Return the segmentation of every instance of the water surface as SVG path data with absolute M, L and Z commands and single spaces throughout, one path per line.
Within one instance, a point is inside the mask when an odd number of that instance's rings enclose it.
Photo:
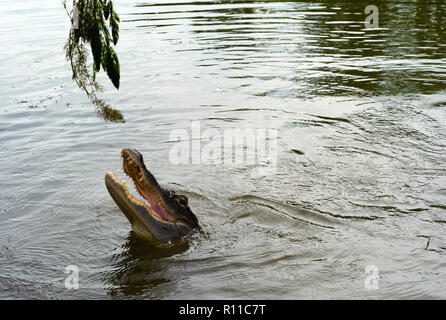
M 363 1 L 199 1 L 117 1 L 116 7 L 121 19 L 120 40 L 116 49 L 121 62 L 121 90 L 115 91 L 103 73 L 98 80 L 106 86 L 103 98 L 125 113 L 125 124 L 108 123 L 95 116 L 94 107 L 71 80 L 71 71 L 62 51 L 70 26 L 60 2 L 48 1 L 0 2 L 0 168 L 0 298 L 63 299 L 123 298 L 128 299 L 255 299 L 361 299 L 446 298 L 446 108 L 446 4 L 442 1 L 377 1 L 380 12 L 379 29 L 365 29 Z M 102 179 L 109 168 L 123 178 L 119 153 L 123 147 L 135 147 L 143 154 L 147 165 L 162 184 L 188 196 L 190 204 L 206 234 L 193 236 L 186 246 L 163 248 L 153 247 L 134 237 L 128 222 L 108 194 Z M 278 170 L 259 176 L 255 165 L 173 164 L 168 155 L 174 143 L 169 136 L 175 129 L 191 130 L 191 121 L 200 121 L 201 129 L 275 129 L 278 133 Z M 76 265 L 79 269 L 79 290 L 65 289 L 65 266 Z M 379 269 L 379 290 L 365 288 L 365 268 L 372 265 Z

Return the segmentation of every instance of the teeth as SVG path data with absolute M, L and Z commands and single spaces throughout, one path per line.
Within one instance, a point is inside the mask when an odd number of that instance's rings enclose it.
M 144 197 L 140 190 L 140 186 L 136 183 L 137 181 L 140 183 L 144 183 L 144 177 L 141 171 L 137 170 L 136 174 L 134 173 L 128 174 L 131 172 L 126 172 L 126 170 L 124 170 L 124 163 L 122 169 L 128 177 L 129 177 L 133 180 L 135 188 L 140 195 L 144 198 Z M 166 206 L 166 205 L 162 199 L 158 192 L 155 192 L 155 197 L 159 206 L 161 206 L 165 211 L 169 211 Z M 151 205 L 149 201 L 145 202 L 143 202 L 135 198 L 126 190 L 126 192 L 135 202 L 143 205 L 147 207 L 151 207 Z M 130 156 L 126 155 L 124 159 L 125 159 L 128 165 L 133 165 L 134 163 Z M 149 188 L 151 190 L 150 185 L 145 184 L 145 186 Z M 128 168 L 130 167 L 126 166 L 128 170 L 132 171 Z
M 165 211 L 169 211 L 166 206 L 160 195 L 154 190 L 151 187 L 148 183 L 145 183 L 144 176 L 140 171 L 133 167 L 129 167 L 128 165 L 132 165 L 136 162 L 133 161 L 129 155 L 121 153 L 121 158 L 126 161 L 122 164 L 122 169 L 127 176 L 133 180 L 136 191 L 141 196 L 146 199 L 140 190 L 140 186 L 136 182 L 144 183 L 145 187 L 148 188 L 148 191 L 154 193 L 157 201 L 158 205 L 162 207 Z M 156 216 L 164 222 L 172 223 L 160 218 L 157 213 L 150 210 L 151 206 L 150 201 L 142 201 L 134 197 L 128 190 L 125 183 L 121 181 L 113 174 L 113 179 L 116 179 L 124 188 L 126 194 L 129 199 L 133 202 L 137 204 L 141 205 L 145 207 L 149 210 L 152 215 Z M 125 166 L 127 170 L 123 170 Z M 137 171 L 136 173 L 133 171 Z

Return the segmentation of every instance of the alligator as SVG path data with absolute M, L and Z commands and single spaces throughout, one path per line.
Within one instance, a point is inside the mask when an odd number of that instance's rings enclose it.
M 201 229 L 197 218 L 188 206 L 188 199 L 186 196 L 177 194 L 171 190 L 165 189 L 160 186 L 155 178 L 146 167 L 144 163 L 143 157 L 136 149 L 124 149 L 120 152 L 123 163 L 123 171 L 132 179 L 137 191 L 145 201 L 141 201 L 130 194 L 124 182 L 118 179 L 112 171 L 107 172 L 105 176 L 105 184 L 111 196 L 121 210 L 130 222 L 133 230 L 139 237 L 152 241 L 163 241 L 180 239 L 186 235 Z

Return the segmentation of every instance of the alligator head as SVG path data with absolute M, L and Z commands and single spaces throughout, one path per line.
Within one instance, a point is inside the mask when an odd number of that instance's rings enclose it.
M 177 195 L 172 191 L 164 189 L 160 186 L 155 178 L 147 169 L 143 161 L 142 155 L 134 149 L 123 149 L 121 155 L 123 162 L 123 170 L 133 181 L 136 189 L 144 201 L 139 200 L 130 194 L 126 187 L 124 182 L 120 181 L 113 172 L 109 171 L 105 177 L 105 184 L 111 196 L 130 222 L 135 233 L 144 238 L 151 240 L 166 240 L 177 239 L 195 230 L 200 229 L 197 217 L 192 212 L 188 205 L 188 198 L 183 195 Z

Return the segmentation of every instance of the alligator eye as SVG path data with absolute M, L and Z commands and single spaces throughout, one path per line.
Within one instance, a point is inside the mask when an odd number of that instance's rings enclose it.
M 181 195 L 177 195 L 176 198 L 177 202 L 181 205 L 186 207 L 187 205 L 188 207 L 188 201 L 187 197 Z

